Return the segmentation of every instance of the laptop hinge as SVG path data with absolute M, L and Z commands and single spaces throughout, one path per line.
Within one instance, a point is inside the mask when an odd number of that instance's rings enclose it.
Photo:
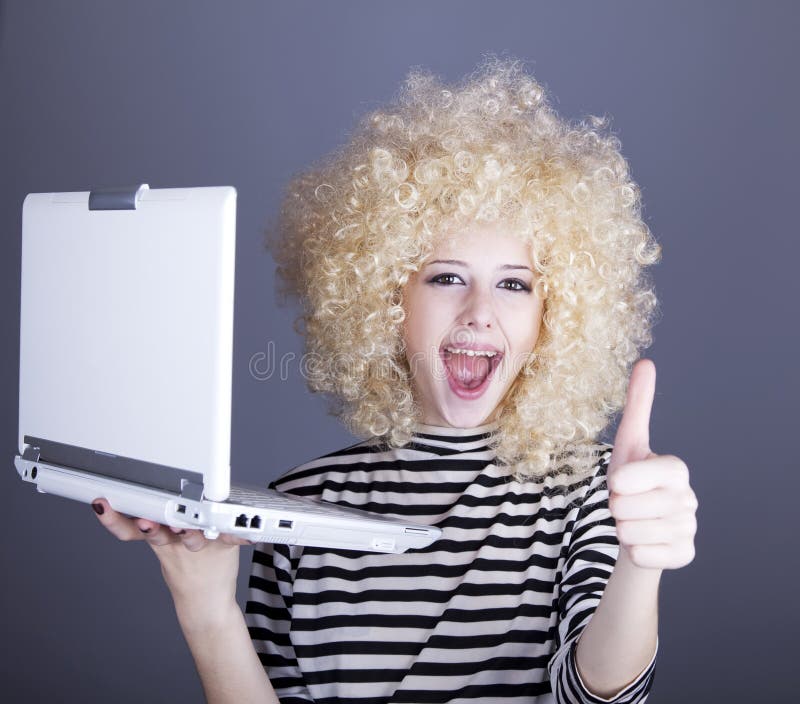
M 203 484 L 199 484 L 182 478 L 181 483 L 181 497 L 190 500 L 195 500 L 200 501 L 203 497 L 204 488 Z
M 135 459 L 98 450 L 95 450 L 24 435 L 24 441 L 28 446 L 23 453 L 23 459 L 52 464 L 112 479 L 139 484 L 146 487 L 179 495 L 184 498 L 198 500 L 202 498 L 204 485 L 202 473 L 177 468 Z
M 33 462 L 38 462 L 40 459 L 40 451 L 39 447 L 28 445 L 23 452 L 22 457 L 25 461 L 26 460 Z M 26 440 L 30 439 L 26 435 Z
M 94 189 L 90 191 L 88 204 L 89 210 L 136 210 L 138 201 L 141 196 L 142 192 L 149 190 L 149 184 L 142 184 L 137 186 L 113 187 L 98 189 Z

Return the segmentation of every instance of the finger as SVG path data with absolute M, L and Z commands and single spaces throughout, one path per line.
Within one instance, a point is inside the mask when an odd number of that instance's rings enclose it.
M 672 455 L 655 455 L 651 453 L 646 459 L 630 462 L 618 468 L 607 479 L 607 485 L 610 492 L 615 494 L 630 495 L 640 494 L 660 488 L 680 489 L 689 486 L 689 471 L 685 463 L 679 458 Z
M 654 362 L 648 359 L 641 359 L 634 365 L 628 387 L 624 411 L 615 438 L 611 461 L 613 468 L 645 457 L 650 453 L 649 440 L 649 425 L 655 389 L 656 373 Z
M 670 545 L 678 547 L 684 544 L 688 540 L 692 540 L 697 532 L 697 522 L 694 515 L 671 518 L 667 518 L 649 521 L 622 521 L 617 524 L 617 536 L 620 542 L 628 546 L 637 545 Z
M 628 548 L 629 553 L 634 564 L 644 568 L 667 569 L 674 569 L 682 567 L 692 562 L 695 556 L 695 548 L 693 542 L 688 542 L 679 548 L 669 545 L 635 545 Z
M 168 527 L 148 519 L 139 518 L 135 520 L 137 527 L 144 536 L 146 541 L 153 546 L 160 546 L 179 541 L 181 539 L 166 528 Z
M 653 520 L 628 520 L 616 522 L 616 531 L 619 542 L 625 546 L 663 544 L 668 545 L 673 543 L 677 536 L 676 527 L 666 520 L 657 519 Z
M 638 520 L 683 517 L 692 513 L 686 509 L 685 504 L 673 490 L 661 488 L 641 494 L 629 496 L 614 494 L 609 498 L 609 511 L 616 521 L 629 520 Z
M 627 520 L 616 523 L 616 531 L 619 542 L 627 547 L 631 547 L 635 545 L 669 545 L 672 541 L 668 528 L 662 520 Z
M 143 540 L 146 536 L 139 529 L 134 520 L 113 509 L 107 499 L 103 498 L 98 498 L 92 501 L 92 505 L 95 514 L 100 523 L 113 535 L 122 541 Z
M 205 548 L 210 541 L 206 539 L 202 531 L 194 529 L 190 529 L 179 536 L 182 543 L 190 552 L 196 552 Z
M 237 536 L 229 534 L 223 534 L 216 540 L 219 540 L 226 544 L 231 545 L 242 545 L 253 544 L 253 541 Z

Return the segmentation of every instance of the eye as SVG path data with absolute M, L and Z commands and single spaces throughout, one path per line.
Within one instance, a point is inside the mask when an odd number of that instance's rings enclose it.
M 429 283 L 435 283 L 442 284 L 448 286 L 452 285 L 457 282 L 462 280 L 456 274 L 450 273 L 444 273 L 433 277 L 429 281 Z
M 503 279 L 498 286 L 505 289 L 513 291 L 523 291 L 530 292 L 531 288 L 526 283 L 521 280 L 517 279 Z

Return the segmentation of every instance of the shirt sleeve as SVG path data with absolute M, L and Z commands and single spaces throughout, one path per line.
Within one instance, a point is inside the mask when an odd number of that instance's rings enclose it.
M 653 683 L 658 645 L 656 638 L 656 650 L 650 662 L 631 683 L 611 698 L 602 698 L 590 692 L 581 679 L 577 670 L 576 649 L 579 638 L 596 609 L 618 557 L 619 547 L 614 520 L 609 511 L 606 475 L 610 452 L 602 460 L 590 483 L 574 523 L 559 591 L 559 622 L 557 630 L 556 650 L 547 667 L 556 704 L 595 704 L 611 702 L 615 704 L 640 704 L 646 700 Z
M 314 701 L 308 690 L 298 663 L 294 649 L 289 637 L 293 596 L 293 580 L 300 548 L 277 544 L 261 543 L 254 547 L 245 614 L 248 630 L 255 649 L 281 704 L 307 704 Z

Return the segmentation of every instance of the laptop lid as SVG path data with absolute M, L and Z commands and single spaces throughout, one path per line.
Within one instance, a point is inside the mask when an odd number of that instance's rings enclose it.
M 150 189 L 145 185 L 130 190 L 29 194 L 23 203 L 21 285 L 19 449 L 24 454 L 27 436 L 48 441 L 50 446 L 115 460 L 116 465 L 147 463 L 148 472 L 202 477 L 206 499 L 224 501 L 229 495 L 236 200 L 234 187 Z

